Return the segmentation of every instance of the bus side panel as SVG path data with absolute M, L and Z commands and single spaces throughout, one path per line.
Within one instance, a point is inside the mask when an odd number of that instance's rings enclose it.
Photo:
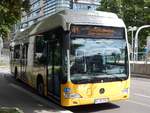
M 34 35 L 32 38 L 31 36 L 29 42 L 28 55 L 28 60 L 27 71 L 26 75 L 28 79 L 28 82 L 27 83 L 32 87 L 36 89 L 37 87 L 37 79 L 38 75 L 42 76 L 44 84 L 45 94 L 46 96 L 47 92 L 47 87 L 46 72 L 46 67 L 42 65 L 37 65 L 35 62 L 35 57 L 34 59 L 35 55 L 35 44 L 36 38 Z
M 15 74 L 15 71 L 17 71 L 17 78 L 19 78 L 20 72 L 20 53 L 21 55 L 20 51 L 21 51 L 20 45 L 17 41 L 15 46 L 14 44 L 13 50 L 12 48 L 11 51 L 11 57 L 10 61 L 11 71 L 12 74 Z
M 35 89 L 37 88 L 37 78 L 39 75 L 43 77 L 42 78 L 44 83 L 44 90 L 45 92 L 44 93 L 46 97 L 47 93 L 47 84 L 46 71 L 46 67 L 42 66 L 38 65 L 40 66 L 33 67 L 33 69 L 31 77 L 32 84 Z

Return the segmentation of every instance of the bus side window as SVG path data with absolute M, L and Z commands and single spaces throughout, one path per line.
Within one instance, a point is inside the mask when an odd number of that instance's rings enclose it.
M 53 52 L 54 56 L 53 60 L 54 66 L 54 74 L 59 75 L 61 72 L 61 67 L 62 63 L 61 58 L 62 57 L 61 54 L 62 53 L 61 50 L 61 46 L 59 41 L 58 41 L 54 43 L 54 49 L 53 47 L 54 50 L 54 54 Z
M 14 59 L 19 59 L 20 57 L 20 45 L 16 45 L 15 47 L 14 45 Z
M 36 37 L 35 47 L 34 60 L 35 65 L 37 65 L 46 64 L 47 62 L 47 45 L 46 41 L 45 41 L 43 36 L 41 37 Z
M 22 50 L 22 59 L 24 59 L 24 64 L 27 64 L 27 60 L 28 48 L 28 43 L 27 43 L 23 45 Z

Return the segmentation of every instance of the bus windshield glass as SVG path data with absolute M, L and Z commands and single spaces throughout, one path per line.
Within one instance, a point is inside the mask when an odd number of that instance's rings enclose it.
M 125 78 L 127 78 L 128 71 L 127 64 L 127 51 L 126 40 L 125 40 L 123 32 L 122 31 L 122 36 L 121 33 L 117 33 L 120 35 L 115 34 L 111 35 L 111 39 L 110 37 L 108 38 L 106 32 L 106 36 L 105 38 L 104 33 L 102 37 L 98 35 L 96 38 L 87 36 L 87 37 L 88 38 L 77 35 L 71 35 L 71 45 L 70 58 L 70 62 L 71 78 L 72 82 L 76 83 L 89 82 L 93 82 L 104 79 L 108 81 L 113 80 L 122 80 Z

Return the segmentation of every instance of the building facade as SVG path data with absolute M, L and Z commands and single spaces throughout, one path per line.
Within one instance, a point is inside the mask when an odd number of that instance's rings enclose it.
M 65 9 L 72 9 L 77 11 L 82 10 L 96 10 L 96 9 L 100 2 L 100 0 L 30 0 L 31 8 L 29 13 L 28 14 L 24 13 L 22 17 L 21 22 L 16 25 L 15 30 L 16 31 L 21 30 L 19 29 L 23 29 L 46 17 L 55 13 L 58 11 Z
M 96 10 L 96 9 L 100 2 L 100 0 L 74 0 L 73 5 L 73 9 L 76 10 Z

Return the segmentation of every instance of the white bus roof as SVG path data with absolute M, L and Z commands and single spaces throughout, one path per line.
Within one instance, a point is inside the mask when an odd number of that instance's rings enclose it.
M 100 11 L 79 11 L 67 10 L 63 10 L 65 11 L 61 11 L 42 20 L 33 25 L 24 31 L 20 33 L 17 33 L 15 37 L 17 38 L 21 38 L 26 37 L 29 35 L 39 34 L 40 33 L 45 32 L 50 30 L 61 26 L 65 31 L 70 29 L 70 25 L 72 24 L 79 25 L 88 25 L 103 26 L 120 27 L 125 27 L 125 26 L 124 22 L 120 19 L 119 19 L 117 15 L 113 13 Z

